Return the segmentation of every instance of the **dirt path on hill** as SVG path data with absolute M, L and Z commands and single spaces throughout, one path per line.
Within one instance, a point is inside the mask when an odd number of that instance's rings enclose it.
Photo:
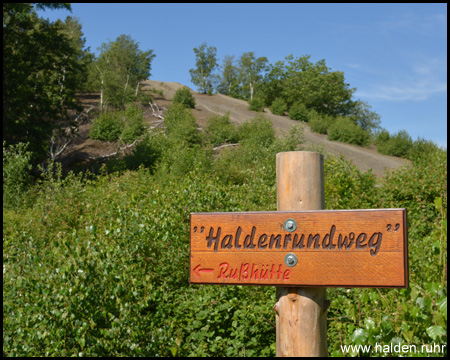
M 308 148 L 323 148 L 327 152 L 337 155 L 342 155 L 347 159 L 353 162 L 360 170 L 365 171 L 372 169 L 377 176 L 383 176 L 386 171 L 408 164 L 407 160 L 391 156 L 382 155 L 375 150 L 339 142 L 329 141 L 325 135 L 318 134 L 311 131 L 309 125 L 305 123 L 305 141 Z M 236 124 L 240 124 L 251 119 L 260 113 L 248 110 L 248 103 L 242 100 L 236 99 L 221 94 L 205 95 L 191 90 L 196 100 L 196 108 L 193 112 L 197 119 L 199 125 L 203 127 L 206 123 L 206 119 L 213 114 L 223 115 L 230 111 L 230 120 Z M 176 90 L 184 86 L 175 82 L 162 82 L 153 80 L 149 80 L 143 83 L 143 89 L 148 88 L 153 88 L 157 90 L 163 90 L 164 98 L 171 100 Z M 271 114 L 269 109 L 265 109 L 263 115 L 272 120 L 274 127 L 278 133 L 287 132 L 294 124 L 298 124 L 298 121 L 291 120 L 286 116 L 280 116 Z

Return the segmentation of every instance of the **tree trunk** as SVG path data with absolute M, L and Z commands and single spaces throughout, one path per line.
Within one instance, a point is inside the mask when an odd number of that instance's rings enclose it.
M 136 87 L 135 93 L 135 97 L 137 100 L 138 94 L 139 89 L 140 83 L 139 81 Z
M 101 84 L 100 101 L 100 111 L 102 114 L 103 110 L 103 93 L 104 83 L 103 76 L 101 80 Z
M 129 80 L 129 74 L 127 74 L 127 77 L 124 89 L 123 99 L 122 100 L 122 104 L 126 103 L 125 102 L 126 92 Z

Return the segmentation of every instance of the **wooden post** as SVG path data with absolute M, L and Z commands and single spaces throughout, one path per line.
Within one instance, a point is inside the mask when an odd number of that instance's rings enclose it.
M 277 287 L 277 302 L 274 307 L 276 314 L 276 356 L 328 356 L 326 327 L 328 303 L 326 299 L 326 288 L 320 287 L 315 288 L 309 287 Z M 277 199 L 277 210 L 281 211 L 298 210 L 321 210 L 325 209 L 324 192 L 324 177 L 323 156 L 319 153 L 299 151 L 279 153 L 276 156 Z

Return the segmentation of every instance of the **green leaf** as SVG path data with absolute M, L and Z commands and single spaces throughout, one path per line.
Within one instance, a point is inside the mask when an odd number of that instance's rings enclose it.
M 175 347 L 171 347 L 170 350 L 172 354 L 173 357 L 175 357 L 177 353 L 177 348 Z
M 437 303 L 439 310 L 444 316 L 445 319 L 447 319 L 447 297 L 445 297 Z
M 83 337 L 79 339 L 79 343 L 81 347 L 82 350 L 85 346 L 85 338 Z
M 434 340 L 444 335 L 445 335 L 445 331 L 443 327 L 439 326 L 430 326 L 430 327 L 426 329 L 427 334 Z
M 365 319 L 364 322 L 366 329 L 369 331 L 375 328 L 375 321 L 372 319 Z
M 364 344 L 368 337 L 368 334 L 366 330 L 361 328 L 357 328 L 353 333 L 351 336 L 351 339 L 353 343 L 357 345 L 361 345 Z

